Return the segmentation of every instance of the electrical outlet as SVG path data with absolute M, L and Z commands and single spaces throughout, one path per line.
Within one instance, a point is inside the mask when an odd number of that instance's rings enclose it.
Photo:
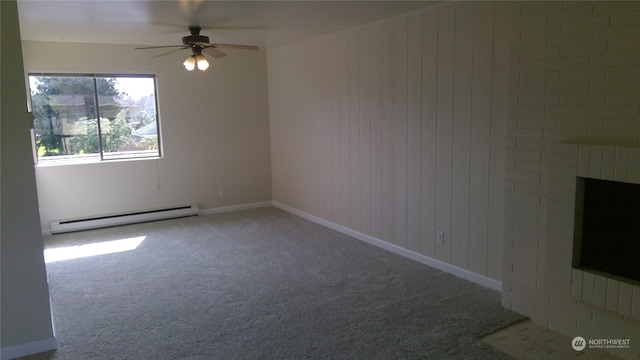
M 442 231 L 436 231 L 436 243 L 442 245 L 444 244 L 444 232 Z
M 225 189 L 226 188 L 222 187 L 220 188 L 219 189 L 219 197 L 224 197 L 225 193 Z

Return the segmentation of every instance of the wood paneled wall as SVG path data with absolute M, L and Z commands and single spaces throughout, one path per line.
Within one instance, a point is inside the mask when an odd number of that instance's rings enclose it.
M 270 114 L 273 198 L 277 202 L 376 238 L 496 280 L 501 280 L 505 152 L 509 51 L 509 11 L 506 6 L 491 2 L 456 2 L 327 36 L 269 50 L 267 54 Z M 444 231 L 444 244 L 436 244 L 436 231 Z

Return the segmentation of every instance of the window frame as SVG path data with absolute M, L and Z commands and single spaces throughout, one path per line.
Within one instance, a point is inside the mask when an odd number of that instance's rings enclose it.
M 39 157 L 35 129 L 35 124 L 31 123 L 31 133 L 33 150 L 34 162 L 36 166 L 53 166 L 106 163 L 127 161 L 155 160 L 164 158 L 158 94 L 158 83 L 156 74 L 150 73 L 111 73 L 99 72 L 93 73 L 59 72 L 31 71 L 26 74 L 27 86 L 27 110 L 33 117 L 34 121 L 32 98 L 31 77 L 56 77 L 79 78 L 87 78 L 91 80 L 93 84 L 93 95 L 96 106 L 96 118 L 97 134 L 99 146 L 98 152 L 86 155 L 64 155 L 44 157 Z M 122 156 L 108 156 L 109 152 L 103 147 L 102 140 L 103 134 L 101 130 L 101 121 L 98 98 L 97 78 L 145 78 L 153 80 L 154 99 L 157 149 L 153 155 L 141 156 L 127 156 L 126 153 L 136 153 L 136 150 L 124 151 Z

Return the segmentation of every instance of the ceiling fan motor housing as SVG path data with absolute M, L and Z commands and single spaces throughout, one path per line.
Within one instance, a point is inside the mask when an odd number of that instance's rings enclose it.
M 188 45 L 190 46 L 195 43 L 209 43 L 209 37 L 201 35 L 190 35 L 182 38 L 183 43 L 184 45 Z

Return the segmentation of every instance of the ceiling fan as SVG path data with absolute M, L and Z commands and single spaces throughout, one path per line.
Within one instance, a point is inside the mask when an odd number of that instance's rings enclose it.
M 209 63 L 204 56 L 203 52 L 215 58 L 220 58 L 227 55 L 217 48 L 226 48 L 248 50 L 258 50 L 258 46 L 231 44 L 217 44 L 209 43 L 209 36 L 200 35 L 201 26 L 189 26 L 190 35 L 182 38 L 182 45 L 151 46 L 135 48 L 139 49 L 176 48 L 167 52 L 154 56 L 153 59 L 180 50 L 191 49 L 192 53 L 183 64 L 188 71 L 193 71 L 196 67 L 203 72 L 209 67 Z

